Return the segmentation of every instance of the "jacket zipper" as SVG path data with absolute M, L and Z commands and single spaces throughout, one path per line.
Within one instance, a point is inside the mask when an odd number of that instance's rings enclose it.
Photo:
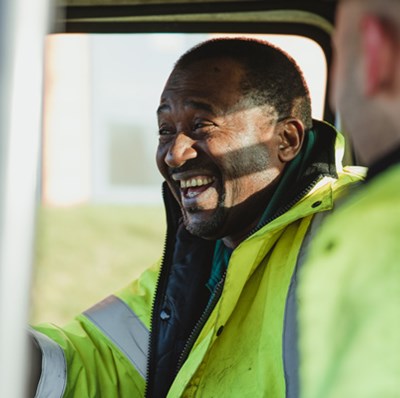
M 196 323 L 192 331 L 187 340 L 178 360 L 177 368 L 175 373 L 177 374 L 188 356 L 190 351 L 194 344 L 201 330 L 209 317 L 215 306 L 221 296 L 227 271 L 225 271 L 221 279 L 217 284 L 215 288 L 205 309 L 199 319 Z
M 148 354 L 146 374 L 146 384 L 144 393 L 144 397 L 149 398 L 151 397 L 150 379 L 152 380 L 152 369 L 151 365 L 154 360 L 154 352 L 155 338 L 156 334 L 154 329 L 158 323 L 156 322 L 156 318 L 158 311 L 155 310 L 160 300 L 160 288 L 164 288 L 164 282 L 168 273 L 169 268 L 166 260 L 168 251 L 171 246 L 171 229 L 176 230 L 174 223 L 170 221 L 171 215 L 167 213 L 167 231 L 163 249 L 161 265 L 160 266 L 160 272 L 157 279 L 151 311 L 150 335 L 148 345 Z M 166 210 L 168 207 L 166 204 L 165 188 L 163 184 L 162 195 Z

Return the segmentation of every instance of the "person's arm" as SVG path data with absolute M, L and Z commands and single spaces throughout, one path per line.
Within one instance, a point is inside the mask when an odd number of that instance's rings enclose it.
M 143 396 L 145 388 L 146 358 L 147 354 L 151 308 L 158 274 L 159 263 L 152 269 L 146 270 L 139 279 L 131 283 L 125 288 L 85 311 L 62 328 L 50 323 L 37 325 L 30 330 L 31 338 L 31 367 L 29 377 L 30 397 L 40 398 L 49 396 L 63 398 L 98 396 L 100 390 L 102 396 Z M 37 385 L 36 396 L 34 392 Z

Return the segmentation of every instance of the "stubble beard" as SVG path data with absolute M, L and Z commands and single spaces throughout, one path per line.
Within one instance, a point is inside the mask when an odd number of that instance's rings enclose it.
M 222 228 L 225 218 L 227 209 L 225 207 L 225 193 L 220 195 L 217 206 L 214 210 L 203 210 L 197 207 L 193 207 L 188 209 L 182 210 L 183 219 L 185 227 L 192 235 L 202 238 L 207 239 L 219 239 L 218 232 Z M 209 219 L 205 221 L 193 222 L 190 221 L 190 218 L 187 213 L 195 214 L 200 212 L 208 212 L 212 213 Z

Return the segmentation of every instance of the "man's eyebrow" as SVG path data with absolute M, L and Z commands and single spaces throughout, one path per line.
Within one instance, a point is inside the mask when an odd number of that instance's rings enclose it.
M 201 110 L 205 111 L 214 115 L 216 114 L 216 111 L 214 107 L 208 103 L 198 100 L 188 99 L 184 101 L 184 106 L 199 110 Z M 159 115 L 164 112 L 169 112 L 171 111 L 171 107 L 168 103 L 164 103 L 159 105 L 157 109 L 157 115 Z
M 191 108 L 199 110 L 203 110 L 209 113 L 214 114 L 216 113 L 214 107 L 210 105 L 210 104 L 203 101 L 193 100 L 194 99 L 189 99 L 184 101 L 184 105 Z

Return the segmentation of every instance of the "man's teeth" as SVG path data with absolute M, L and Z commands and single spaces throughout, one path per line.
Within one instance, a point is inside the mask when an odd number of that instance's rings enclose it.
M 186 188 L 197 187 L 209 184 L 213 182 L 213 178 L 207 177 L 196 177 L 198 178 L 193 178 L 185 180 L 181 180 L 180 183 L 180 187 L 182 188 Z

